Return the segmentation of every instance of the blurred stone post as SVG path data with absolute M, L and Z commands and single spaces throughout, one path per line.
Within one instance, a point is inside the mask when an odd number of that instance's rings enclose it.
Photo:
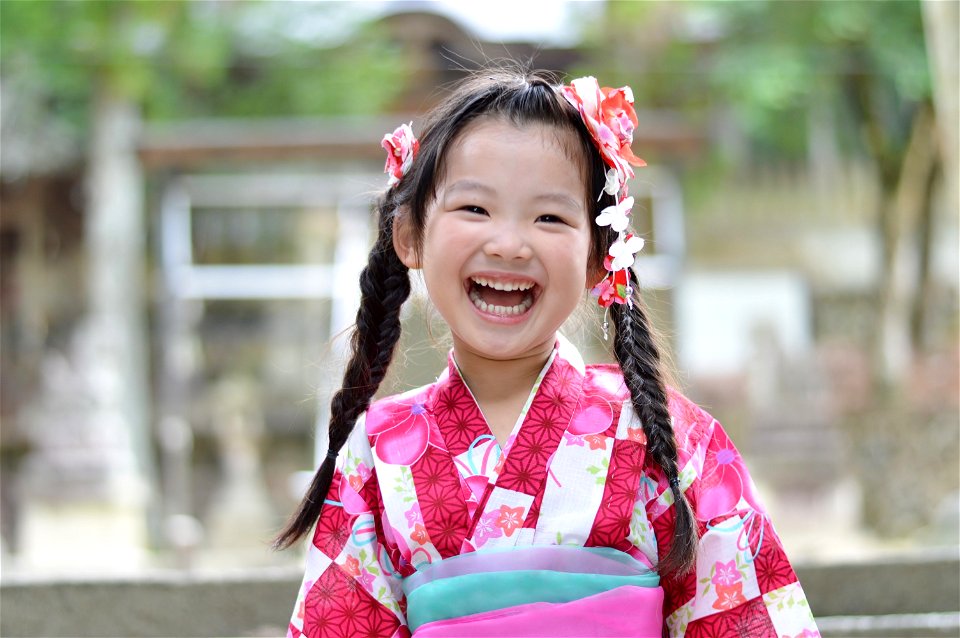
M 87 317 L 77 334 L 65 362 L 53 354 L 46 363 L 44 386 L 25 423 L 34 445 L 26 463 L 22 556 L 26 565 L 56 569 L 130 569 L 142 563 L 147 542 L 148 454 L 147 420 L 148 394 L 143 298 L 144 241 L 143 178 L 134 149 L 141 126 L 137 106 L 102 89 L 94 103 L 93 127 L 88 160 L 86 226 L 88 297 Z

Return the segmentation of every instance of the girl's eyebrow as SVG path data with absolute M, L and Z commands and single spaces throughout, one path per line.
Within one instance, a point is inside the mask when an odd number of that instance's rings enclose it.
M 470 179 L 461 179 L 446 188 L 446 195 L 460 191 L 479 191 L 485 194 L 492 195 L 496 195 L 496 190 L 488 185 L 478 181 Z M 580 209 L 582 205 L 578 200 L 567 194 L 560 192 L 549 192 L 536 195 L 533 199 L 539 202 L 555 203 L 576 210 Z
M 495 194 L 495 189 L 479 181 L 468 179 L 461 179 L 446 188 L 446 192 L 449 193 L 459 191 L 469 191 L 474 190 L 483 192 L 487 194 Z
M 538 195 L 534 198 L 537 201 L 541 201 L 556 204 L 570 208 L 574 210 L 579 210 L 583 204 L 571 196 L 560 192 L 554 192 L 552 193 L 546 193 Z

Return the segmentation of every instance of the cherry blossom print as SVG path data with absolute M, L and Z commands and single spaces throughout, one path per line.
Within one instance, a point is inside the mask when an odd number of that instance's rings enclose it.
M 481 516 L 477 523 L 473 536 L 477 547 L 482 547 L 489 539 L 502 537 L 504 529 L 496 524 L 501 512 L 497 510 L 493 510 Z
M 604 435 L 590 435 L 583 438 L 588 444 L 590 450 L 605 450 L 608 437 Z
M 567 446 L 575 446 L 584 447 L 585 443 L 583 435 L 573 435 L 568 432 L 564 434 L 563 438 Z
M 420 523 L 415 524 L 411 533 L 410 538 L 419 545 L 423 545 L 427 543 L 430 537 L 427 535 L 426 528 Z
M 387 157 L 384 172 L 389 175 L 388 186 L 392 186 L 399 182 L 411 167 L 413 161 L 419 150 L 419 143 L 413 133 L 411 123 L 399 125 L 392 133 L 387 134 L 383 137 L 381 145 L 387 153 Z
M 360 563 L 358 559 L 354 556 L 348 555 L 342 567 L 346 573 L 354 577 L 359 576 L 360 572 Z
M 643 444 L 646 444 L 647 441 L 646 436 L 642 428 L 627 428 L 627 440 L 629 440 Z
M 366 569 L 363 569 L 358 578 L 359 581 L 367 591 L 371 591 L 373 583 L 375 576 Z
M 731 609 L 740 605 L 746 601 L 742 591 L 743 583 L 737 583 L 730 585 L 716 585 L 716 591 L 717 599 L 712 605 L 714 609 L 723 610 Z
M 712 583 L 718 586 L 730 586 L 740 581 L 742 577 L 734 559 L 726 563 L 717 561 L 714 566 L 714 573 L 711 579 Z
M 347 472 L 348 480 L 351 486 L 358 493 L 362 491 L 364 484 L 371 478 L 371 469 L 367 467 L 364 463 L 360 462 L 352 472 Z
M 502 529 L 505 536 L 510 537 L 516 529 L 522 526 L 524 514 L 524 507 L 511 508 L 506 505 L 502 505 L 497 512 L 495 523 L 496 528 Z
M 429 444 L 431 428 L 423 403 L 415 400 L 409 402 L 399 401 L 385 410 L 367 416 L 367 431 L 374 439 L 374 445 L 377 456 L 386 463 L 409 466 L 415 463 L 423 454 Z
M 741 499 L 745 499 L 751 508 L 758 513 L 764 510 L 756 493 L 755 488 L 740 455 L 724 432 L 718 428 L 706 451 L 702 476 L 700 478 L 700 492 L 696 507 L 696 513 L 699 520 L 708 521 L 730 514 L 736 510 Z
M 422 523 L 423 520 L 419 504 L 414 503 L 413 506 L 404 513 L 408 526 L 413 527 L 418 523 Z

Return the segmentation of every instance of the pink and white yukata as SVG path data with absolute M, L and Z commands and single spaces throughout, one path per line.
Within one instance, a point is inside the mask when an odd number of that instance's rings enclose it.
M 660 578 L 655 569 L 670 543 L 674 525 L 674 503 L 662 470 L 647 456 L 645 439 L 617 365 L 585 365 L 577 351 L 561 336 L 502 451 L 450 355 L 448 368 L 433 384 L 373 403 L 338 457 L 336 473 L 307 554 L 305 575 L 287 634 L 292 637 L 586 636 L 811 638 L 819 635 L 806 599 L 740 456 L 717 421 L 676 391 L 670 393 L 669 404 L 679 448 L 680 483 L 695 511 L 701 533 L 695 570 L 681 579 Z

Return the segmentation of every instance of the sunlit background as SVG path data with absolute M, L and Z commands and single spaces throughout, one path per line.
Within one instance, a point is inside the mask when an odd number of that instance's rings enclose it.
M 957 551 L 960 514 L 960 424 L 958 420 L 958 163 L 957 2 L 929 0 L 889 2 L 446 2 L 120 1 L 0 2 L 2 138 L 0 158 L 2 349 L 0 368 L 0 545 L 3 579 L 149 574 L 161 570 L 221 570 L 300 565 L 302 554 L 268 549 L 323 448 L 326 404 L 337 377 L 358 295 L 355 282 L 372 238 L 371 198 L 385 183 L 380 137 L 401 122 L 414 121 L 467 71 L 508 60 L 633 89 L 640 122 L 632 148 L 649 163 L 630 185 L 639 202 L 634 226 L 649 242 L 637 269 L 672 358 L 678 386 L 722 421 L 747 459 L 794 562 L 869 561 L 904 552 Z M 410 304 L 401 354 L 385 392 L 432 380 L 444 358 L 443 328 L 421 299 Z M 605 358 L 598 314 L 591 311 L 570 332 L 596 360 Z

